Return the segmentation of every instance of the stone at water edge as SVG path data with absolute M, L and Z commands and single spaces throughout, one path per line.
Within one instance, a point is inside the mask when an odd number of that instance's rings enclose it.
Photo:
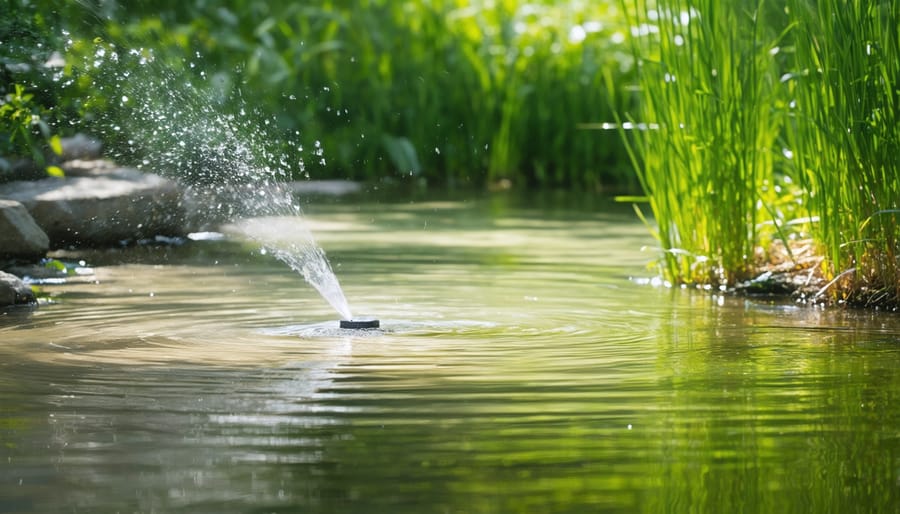
M 0 271 L 0 307 L 16 305 L 22 305 L 35 304 L 36 300 L 31 288 L 20 279 L 14 275 Z
M 0 199 L 0 257 L 31 259 L 38 259 L 44 256 L 49 248 L 49 238 L 38 225 L 22 204 L 16 201 Z
M 20 201 L 49 238 L 51 247 L 59 247 L 67 245 L 92 246 L 117 245 L 120 241 L 134 240 L 162 235 L 183 235 L 184 211 L 181 190 L 175 182 L 154 174 L 146 174 L 131 168 L 114 168 L 103 174 L 88 177 L 52 178 L 35 181 L 21 181 L 0 185 L 0 196 Z

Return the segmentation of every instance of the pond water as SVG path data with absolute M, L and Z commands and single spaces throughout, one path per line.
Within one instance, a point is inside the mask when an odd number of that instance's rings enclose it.
M 80 253 L 96 274 L 43 288 L 54 301 L 34 311 L 12 311 L 0 317 L 0 512 L 317 512 L 414 513 L 437 512 L 898 512 L 900 506 L 900 324 L 897 315 L 800 307 L 768 301 L 639 285 L 653 252 L 640 252 L 653 242 L 628 207 L 575 196 L 495 196 L 471 199 L 436 198 L 374 203 L 319 201 L 307 207 L 307 219 L 330 258 L 356 315 L 381 318 L 382 331 L 338 330 L 336 314 L 294 271 L 247 245 L 209 241 Z

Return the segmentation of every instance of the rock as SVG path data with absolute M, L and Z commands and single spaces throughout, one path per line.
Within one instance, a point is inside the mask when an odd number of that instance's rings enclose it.
M 33 180 L 47 177 L 46 171 L 30 159 L 0 157 L 0 177 L 3 181 L 24 180 Z
M 60 168 L 64 171 L 66 177 L 75 177 L 98 176 L 114 174 L 116 169 L 120 167 L 111 161 L 102 159 L 72 159 L 64 162 L 60 164 Z
M 291 191 L 297 194 L 310 195 L 335 196 L 343 196 L 358 193 L 362 191 L 362 186 L 360 183 L 346 180 L 318 180 L 314 181 L 299 181 L 289 182 L 287 186 Z
M 33 218 L 49 237 L 51 247 L 56 248 L 67 245 L 88 246 L 102 246 L 113 245 L 125 240 L 134 240 L 159 235 L 183 235 L 182 222 L 184 218 L 180 189 L 175 182 L 153 174 L 144 174 L 133 168 L 112 168 L 105 174 L 87 177 L 51 178 L 31 182 L 21 181 L 0 185 L 0 197 L 19 201 L 27 208 Z
M 26 285 L 23 281 L 14 275 L 0 271 L 0 307 L 15 305 L 32 304 L 36 303 L 35 297 L 30 287 Z
M 17 201 L 7 200 L 0 200 L 0 257 L 11 258 L 41 258 L 49 248 L 49 238 L 38 225 L 23 205 Z
M 90 160 L 99 158 L 102 151 L 102 143 L 98 140 L 78 132 L 75 136 L 62 138 L 60 140 L 62 151 L 60 158 L 65 161 L 77 159 L 83 159 Z

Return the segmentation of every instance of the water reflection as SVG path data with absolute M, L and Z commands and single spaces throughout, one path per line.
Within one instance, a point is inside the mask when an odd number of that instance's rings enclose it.
M 891 315 L 800 308 L 757 300 L 637 287 L 626 277 L 642 273 L 644 228 L 607 214 L 557 212 L 547 220 L 544 212 L 452 203 L 407 207 L 395 205 L 320 208 L 316 215 L 331 230 L 317 230 L 355 304 L 383 319 L 383 331 L 341 331 L 328 306 L 283 266 L 240 245 L 214 242 L 195 248 L 138 249 L 112 255 L 88 255 L 100 282 L 54 286 L 55 305 L 0 319 L 0 512 L 110 511 L 153 512 L 688 512 L 896 512 L 900 479 L 900 374 L 898 370 L 900 322 Z

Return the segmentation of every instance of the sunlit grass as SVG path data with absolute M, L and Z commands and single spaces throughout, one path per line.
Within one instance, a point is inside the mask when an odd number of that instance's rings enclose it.
M 663 0 L 656 2 L 636 0 L 625 7 L 633 34 L 633 48 L 639 65 L 639 109 L 629 117 L 645 124 L 646 130 L 636 130 L 627 136 L 634 165 L 658 226 L 655 232 L 663 251 L 662 271 L 672 282 L 728 284 L 747 277 L 756 249 L 776 236 L 777 223 L 762 223 L 773 219 L 776 177 L 773 150 L 784 116 L 777 88 L 779 76 L 775 58 L 782 34 L 766 23 L 763 7 L 750 2 Z
M 809 210 L 820 218 L 815 234 L 827 259 L 824 272 L 836 281 L 827 292 L 834 299 L 896 305 L 900 294 L 898 207 L 900 198 L 900 73 L 900 1 L 811 2 L 804 0 L 793 0 L 788 4 L 798 24 L 796 31 L 796 68 L 784 78 L 796 100 L 791 134 L 796 153 L 797 175 L 809 192 Z
M 827 283 L 816 297 L 880 305 L 897 305 L 900 294 L 898 265 L 900 173 L 900 88 L 900 1 L 852 2 L 794 0 L 778 8 L 761 1 L 717 2 L 710 0 L 623 1 L 633 33 L 632 45 L 638 62 L 639 108 L 625 119 L 637 130 L 622 131 L 656 222 L 664 275 L 673 282 L 731 285 L 760 269 L 753 257 L 765 253 L 772 241 L 780 238 L 789 253 L 788 237 L 811 231 L 824 259 L 817 275 Z

